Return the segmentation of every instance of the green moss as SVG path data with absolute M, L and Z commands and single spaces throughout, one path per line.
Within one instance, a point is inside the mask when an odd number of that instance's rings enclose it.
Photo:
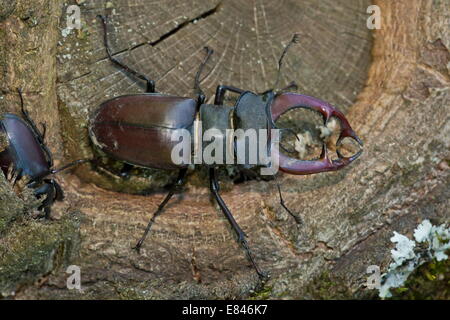
M 344 280 L 336 276 L 329 273 L 329 271 L 325 271 L 308 284 L 306 287 L 305 297 L 309 299 L 327 300 L 330 299 L 337 300 L 353 299 L 354 297 L 352 292 Z
M 439 140 L 433 139 L 428 145 L 428 150 L 432 152 L 436 150 L 443 150 L 447 147 L 443 144 L 443 142 Z
M 418 268 L 409 276 L 403 287 L 391 289 L 392 297 L 391 299 L 398 300 L 421 300 L 425 299 L 430 300 L 450 300 L 450 259 L 438 262 L 439 261 L 433 260 L 423 265 Z
M 56 221 L 43 221 L 31 219 L 24 220 L 20 223 L 14 223 L 8 231 L 7 235 L 0 240 L 0 256 L 2 256 L 0 264 L 0 295 L 6 296 L 10 295 L 19 287 L 23 285 L 31 284 L 41 277 L 58 269 L 62 266 L 67 265 L 79 240 L 77 220 L 70 217 Z
M 23 215 L 27 208 L 31 207 L 35 199 L 27 189 L 23 191 L 19 198 L 16 194 L 8 181 L 7 182 L 3 174 L 4 173 L 0 173 L 0 236 L 4 235 L 7 231 L 10 226 L 15 220 L 20 219 Z
M 400 182 L 405 186 L 407 187 L 412 185 L 417 182 L 417 180 L 420 175 L 420 170 L 422 166 L 421 164 L 413 164 L 405 168 L 403 168 Z
M 81 40 L 85 40 L 89 38 L 90 34 L 89 30 L 88 30 L 85 22 L 83 22 L 82 27 L 82 28 L 77 30 L 77 39 Z
M 17 196 L 11 186 L 4 178 L 3 174 L 0 175 L 0 292 L 0 297 L 13 295 L 16 290 L 25 285 L 30 285 L 42 277 L 67 264 L 74 253 L 78 251 L 79 237 L 79 223 L 76 215 L 65 215 L 62 219 L 55 221 L 31 218 L 31 214 L 40 204 L 27 187 Z
M 264 286 L 264 287 L 260 289 L 261 290 L 255 292 L 250 296 L 249 300 L 266 300 L 272 297 L 272 293 L 273 287 L 269 286 Z

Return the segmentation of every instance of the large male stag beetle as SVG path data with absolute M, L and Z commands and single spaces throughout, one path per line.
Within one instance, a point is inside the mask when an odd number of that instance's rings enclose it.
M 2 136 L 2 149 L 0 153 L 0 166 L 5 176 L 10 177 L 14 185 L 20 179 L 25 177 L 29 179 L 26 183 L 28 187 L 34 189 L 34 195 L 38 198 L 42 198 L 42 203 L 37 209 L 44 212 L 46 218 L 49 218 L 52 204 L 56 201 L 61 201 L 64 195 L 60 185 L 50 176 L 61 171 L 90 160 L 83 159 L 77 160 L 66 165 L 58 169 L 53 169 L 53 158 L 48 148 L 45 143 L 45 125 L 43 125 L 43 132 L 40 132 L 24 107 L 23 95 L 20 89 L 18 91 L 21 103 L 21 110 L 23 118 L 11 113 L 2 114 L 0 118 L 0 133 Z
M 206 49 L 207 55 L 200 66 L 195 79 L 196 99 L 163 94 L 155 92 L 155 83 L 146 76 L 117 60 L 111 53 L 108 43 L 106 17 L 99 16 L 102 22 L 105 48 L 110 61 L 132 75 L 146 82 L 147 86 L 147 93 L 120 96 L 102 103 L 90 119 L 89 132 L 94 145 L 110 156 L 129 164 L 149 168 L 179 170 L 179 175 L 172 188 L 154 213 L 135 249 L 140 249 L 156 217 L 161 214 L 163 209 L 173 195 L 176 189 L 183 184 L 187 170 L 187 164 L 175 164 L 171 156 L 173 149 L 178 142 L 171 139 L 173 132 L 180 129 L 186 129 L 190 131 L 193 140 L 197 139 L 208 129 L 215 128 L 224 133 L 222 137 L 225 141 L 225 129 L 276 129 L 275 121 L 284 113 L 295 108 L 312 109 L 322 114 L 326 125 L 331 116 L 339 119 L 341 124 L 341 132 L 336 144 L 339 145 L 343 138 L 350 137 L 362 145 L 361 141 L 357 136 L 342 113 L 328 103 L 315 98 L 296 93 L 278 92 L 271 90 L 258 94 L 230 86 L 221 85 L 217 87 L 214 104 L 205 104 L 205 96 L 199 85 L 201 72 L 213 50 Z M 328 155 L 327 148 L 324 144 L 320 160 L 297 160 L 279 152 L 279 169 L 284 172 L 297 175 L 310 174 L 341 169 L 351 163 L 361 154 L 362 150 L 350 157 L 345 157 L 338 153 L 338 159 L 332 161 Z M 209 186 L 212 194 L 237 235 L 237 239 L 245 251 L 259 277 L 263 279 L 265 275 L 256 264 L 248 245 L 245 234 L 236 221 L 220 195 L 216 171 L 217 165 L 209 164 Z M 239 97 L 233 108 L 224 104 L 224 95 L 226 91 L 237 93 Z M 284 50 L 279 61 L 279 70 L 287 50 L 292 43 L 298 41 L 296 36 Z M 202 128 L 195 124 L 202 121 Z

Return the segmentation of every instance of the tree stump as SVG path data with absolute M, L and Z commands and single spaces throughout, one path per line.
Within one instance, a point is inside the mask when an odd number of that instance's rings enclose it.
M 250 296 L 280 298 L 370 297 L 375 293 L 364 287 L 368 265 L 388 266 L 392 231 L 408 233 L 425 217 L 437 223 L 449 220 L 449 86 L 450 38 L 448 24 L 450 9 L 446 1 L 417 0 L 373 1 L 381 10 L 381 29 L 371 31 L 366 26 L 368 0 L 335 1 L 203 0 L 150 2 L 126 0 L 102 1 L 17 1 L 0 1 L 1 111 L 19 111 L 18 86 L 24 91 L 26 106 L 36 123 L 45 122 L 47 126 L 47 142 L 58 165 L 80 158 L 91 157 L 93 150 L 87 134 L 88 117 L 102 101 L 124 94 L 143 92 L 145 85 L 113 66 L 106 57 L 98 14 L 109 15 L 108 33 L 114 56 L 156 80 L 157 91 L 183 96 L 193 96 L 194 77 L 207 45 L 215 51 L 205 70 L 202 86 L 211 103 L 216 85 L 226 84 L 258 92 L 272 87 L 276 77 L 278 56 L 294 33 L 300 33 L 300 44 L 292 48 L 285 61 L 281 86 L 296 80 L 300 92 L 326 100 L 341 109 L 365 144 L 363 157 L 340 172 L 303 176 L 278 175 L 287 205 L 302 216 L 304 223 L 298 226 L 280 205 L 275 181 L 250 181 L 232 186 L 224 177 L 223 198 L 246 233 L 257 262 L 272 276 L 263 289 L 226 220 L 209 196 L 208 183 L 202 174 L 191 173 L 185 192 L 177 196 L 158 219 L 139 254 L 132 249 L 164 195 L 162 188 L 174 176 L 169 172 L 152 172 L 126 180 L 86 165 L 57 176 L 67 198 L 53 207 L 54 221 L 34 221 L 22 213 L 31 209 L 29 197 L 17 198 L 8 191 L 1 192 L 19 204 L 0 216 L 4 224 L 0 224 L 0 295 L 21 298 L 201 298 L 245 298 Z M 66 268 L 69 263 L 81 267 L 82 291 L 66 289 Z M 67 30 L 67 7 L 71 3 L 81 8 L 81 29 Z M 2 183 L 0 190 L 8 190 L 9 184 Z

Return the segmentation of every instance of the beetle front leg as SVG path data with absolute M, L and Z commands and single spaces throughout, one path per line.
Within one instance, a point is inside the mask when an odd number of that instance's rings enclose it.
M 236 233 L 237 235 L 239 244 L 243 247 L 256 272 L 261 280 L 267 279 L 267 274 L 261 271 L 254 259 L 247 242 L 245 234 L 235 220 L 232 214 L 226 205 L 219 193 L 219 187 L 216 175 L 216 168 L 210 168 L 210 189 L 212 193 L 220 208 Z
M 204 47 L 205 51 L 206 51 L 206 55 L 203 61 L 200 65 L 195 77 L 194 86 L 195 91 L 196 89 L 197 95 L 197 112 L 199 109 L 201 104 L 204 104 L 206 97 L 203 91 L 200 86 L 200 81 L 201 83 L 200 77 L 204 67 L 213 53 L 214 51 L 208 47 Z
M 108 44 L 107 33 L 107 24 L 106 19 L 103 15 L 98 15 L 102 22 L 104 34 L 104 44 L 109 60 L 126 71 L 127 72 L 140 79 L 146 81 L 146 86 L 147 84 L 146 91 L 148 93 L 154 93 L 155 91 L 155 81 L 150 79 L 145 75 L 129 67 L 123 63 L 114 58 L 111 52 L 111 50 Z
M 238 94 L 242 94 L 247 91 L 232 86 L 220 85 L 219 85 L 216 90 L 214 104 L 217 105 L 223 105 L 224 97 L 226 91 L 230 91 Z
M 155 221 L 156 217 L 160 215 L 162 212 L 164 208 L 171 198 L 174 195 L 178 188 L 180 188 L 184 183 L 187 171 L 187 167 L 186 169 L 181 169 L 177 178 L 176 182 L 171 187 L 169 192 L 162 202 L 158 207 L 158 208 L 151 218 L 145 230 L 143 235 L 133 249 L 136 249 L 139 254 L 140 249 L 148 234 L 150 230 L 152 225 Z
M 46 154 L 49 167 L 53 167 L 53 159 L 51 155 L 51 153 L 47 146 L 46 146 L 44 141 L 45 139 L 46 128 L 45 124 L 42 124 L 43 128 L 42 132 L 38 129 L 36 125 L 29 115 L 28 111 L 25 110 L 24 105 L 23 95 L 21 89 L 17 89 L 18 91 L 21 103 L 21 110 L 23 117 L 26 122 L 31 128 L 33 132 L 41 146 L 45 154 Z
M 33 132 L 36 136 L 41 145 L 42 144 L 44 143 L 45 127 L 44 129 L 44 133 L 41 132 L 37 127 L 35 123 L 31 118 L 29 114 L 25 109 L 24 104 L 23 94 L 21 88 L 17 89 L 17 90 L 19 94 L 21 105 L 21 112 L 23 117 L 26 122 L 31 128 Z

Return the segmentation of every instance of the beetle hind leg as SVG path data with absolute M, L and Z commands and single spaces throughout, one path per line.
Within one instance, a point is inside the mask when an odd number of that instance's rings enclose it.
M 238 243 L 242 246 L 246 253 L 250 261 L 258 276 L 262 280 L 267 279 L 268 275 L 259 268 L 254 259 L 250 249 L 244 232 L 237 223 L 234 218 L 232 214 L 226 205 L 219 193 L 219 187 L 216 175 L 216 168 L 210 168 L 210 189 L 214 197 L 220 208 L 230 223 L 233 229 L 236 233 L 238 238 Z
M 169 193 L 168 193 L 151 218 L 144 232 L 144 233 L 136 245 L 133 249 L 136 249 L 139 254 L 140 249 L 157 217 L 162 213 L 164 208 L 169 201 L 175 193 L 184 183 L 185 177 L 186 177 L 187 169 L 181 169 L 178 176 L 176 181 L 175 182 L 171 187 Z

